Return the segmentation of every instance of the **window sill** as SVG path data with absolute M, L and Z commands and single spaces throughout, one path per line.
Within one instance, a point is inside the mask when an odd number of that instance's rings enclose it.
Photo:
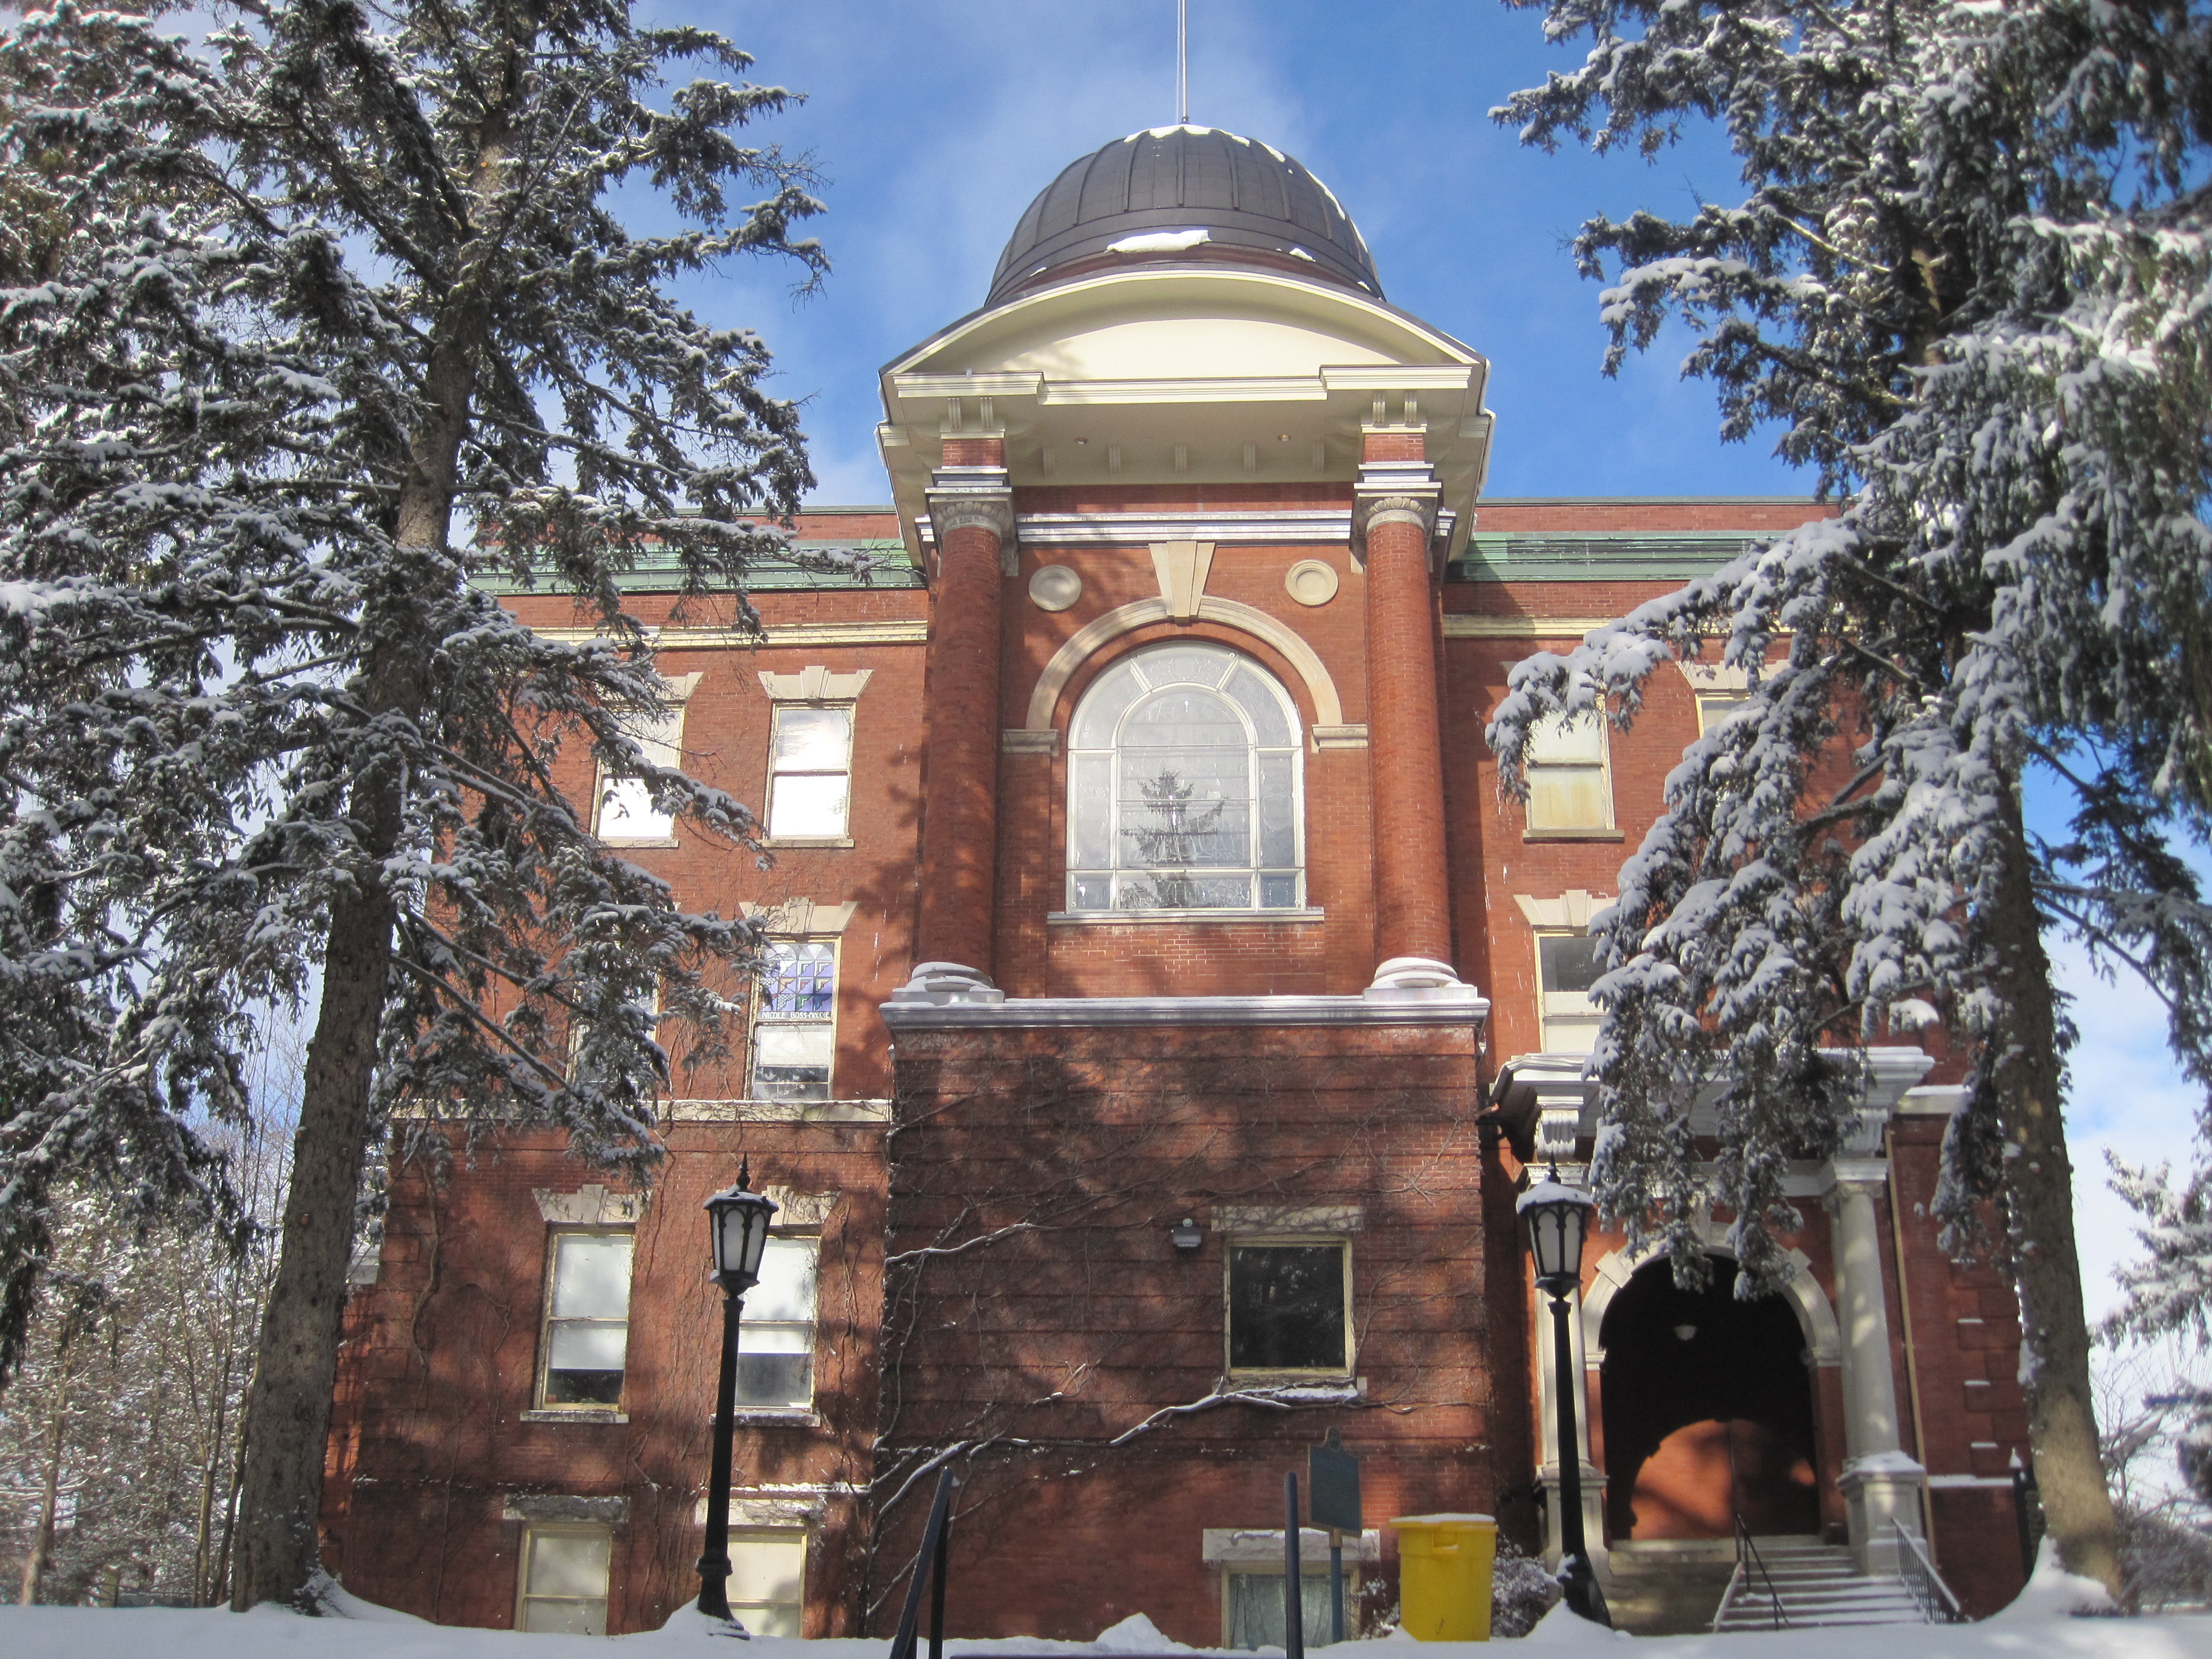
M 1366 1398 L 1368 1379 L 1331 1370 L 1231 1370 L 1217 1381 L 1217 1391 L 1225 1393 L 1294 1389 L 1327 1391 L 1350 1398 Z
M 1560 828 L 1540 830 L 1524 830 L 1523 842 L 1620 842 L 1625 839 L 1624 832 L 1616 828 Z
M 676 848 L 679 844 L 676 837 L 612 837 L 602 836 L 598 838 L 607 847 L 629 849 L 636 848 Z
M 741 1408 L 732 1413 L 733 1425 L 739 1427 L 774 1428 L 820 1428 L 823 1424 L 819 1412 L 811 1408 Z M 707 1425 L 711 1428 L 714 1420 L 710 1415 Z
M 585 1425 L 626 1425 L 630 1420 L 628 1413 L 617 1409 L 567 1408 L 536 1408 L 521 1413 L 521 1421 L 527 1423 L 555 1423 Z
M 1048 926 L 1185 925 L 1195 923 L 1246 924 L 1278 922 L 1316 922 L 1324 920 L 1324 912 L 1317 908 L 1262 909 L 1164 909 L 1137 911 L 1074 911 L 1050 913 L 1045 917 Z
M 769 848 L 852 848 L 855 843 L 851 836 L 840 837 L 773 836 L 764 838 L 761 845 Z

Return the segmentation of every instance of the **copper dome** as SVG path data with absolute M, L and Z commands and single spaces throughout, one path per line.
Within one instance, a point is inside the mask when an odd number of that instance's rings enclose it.
M 1069 165 L 1027 208 L 999 262 L 987 302 L 994 306 L 1054 274 L 1076 274 L 1070 268 L 1145 262 L 1226 263 L 1294 271 L 1382 296 L 1373 262 L 1358 232 L 1332 193 L 1299 162 L 1262 143 L 1214 129 L 1181 126 L 1144 131 L 1116 141 Z

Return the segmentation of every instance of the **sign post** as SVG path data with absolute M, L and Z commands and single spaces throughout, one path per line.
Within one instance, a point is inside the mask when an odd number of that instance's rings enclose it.
M 1310 1501 L 1314 1525 L 1329 1530 L 1332 1642 L 1340 1644 L 1346 1639 L 1345 1601 L 1342 1553 L 1343 1536 L 1347 1531 L 1357 1540 L 1363 1533 L 1358 1459 L 1343 1449 L 1339 1429 L 1328 1429 L 1323 1444 L 1310 1449 L 1309 1465 Z

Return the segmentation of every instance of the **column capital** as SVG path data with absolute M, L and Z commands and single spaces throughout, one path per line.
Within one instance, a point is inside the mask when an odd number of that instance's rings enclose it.
M 924 495 L 928 511 L 928 537 L 936 545 L 940 563 L 947 538 L 955 531 L 968 528 L 988 529 L 999 541 L 1002 574 L 1014 574 L 1017 569 L 1016 514 L 1006 468 L 991 466 L 946 466 L 936 471 Z
M 1432 551 L 1439 521 L 1443 490 L 1431 466 L 1424 462 L 1392 461 L 1365 464 L 1355 484 L 1352 526 L 1352 545 L 1354 555 L 1364 565 L 1369 535 L 1373 529 L 1395 524 L 1413 525 L 1419 529 L 1424 547 Z
M 1887 1159 L 1845 1157 L 1831 1159 L 1820 1168 L 1818 1177 L 1830 1194 L 1875 1197 L 1886 1193 L 1889 1166 Z

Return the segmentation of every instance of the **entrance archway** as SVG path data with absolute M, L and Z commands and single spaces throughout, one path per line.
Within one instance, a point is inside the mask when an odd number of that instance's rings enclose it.
M 1702 1291 L 1680 1291 L 1664 1259 L 1638 1269 L 1606 1308 L 1601 1322 L 1601 1392 L 1609 1533 L 1616 1540 L 1731 1537 L 1736 1515 L 1757 1534 L 1808 1534 L 1820 1531 L 1809 1348 L 1790 1299 L 1778 1294 L 1744 1302 L 1735 1297 L 1737 1265 L 1726 1256 L 1712 1255 L 1709 1283 Z

